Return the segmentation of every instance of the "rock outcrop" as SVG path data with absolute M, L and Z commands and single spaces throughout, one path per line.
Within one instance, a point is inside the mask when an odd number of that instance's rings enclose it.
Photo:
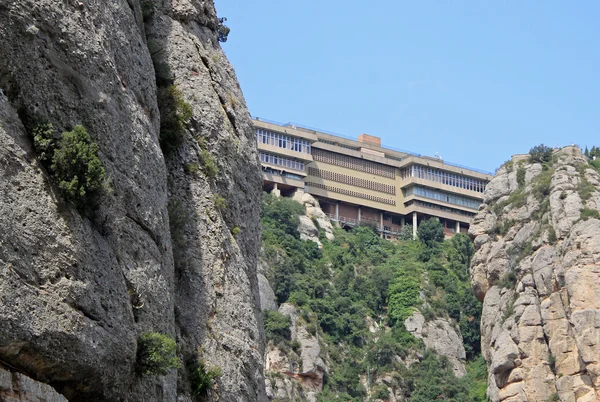
M 459 329 L 452 325 L 449 319 L 443 318 L 437 318 L 432 321 L 426 322 L 424 317 L 420 312 L 416 311 L 413 315 L 406 319 L 404 323 L 406 330 L 417 338 L 422 340 L 426 347 L 435 351 L 438 355 L 447 357 L 451 364 L 455 376 L 460 377 L 464 376 L 466 372 L 465 364 L 466 360 L 466 354 L 461 333 Z
M 0 368 L 0 400 L 4 402 L 17 402 L 21 401 L 40 402 L 67 402 L 66 398 L 57 392 L 50 386 L 46 384 L 38 382 L 20 373 L 7 371 Z
M 263 337 L 256 269 L 260 239 L 260 172 L 251 120 L 233 70 L 218 44 L 218 22 L 212 1 L 189 0 L 165 1 L 118 0 L 110 2 L 98 1 L 0 0 L 0 257 L 0 360 L 37 380 L 49 384 L 70 400 L 191 401 L 192 393 L 189 378 L 196 362 L 222 370 L 209 393 L 210 400 L 266 401 L 263 373 Z M 97 145 L 113 190 L 102 198 L 93 213 L 82 214 L 68 202 L 36 157 L 30 132 L 38 121 L 51 122 L 59 133 L 83 124 Z M 146 331 L 162 332 L 176 339 L 184 365 L 166 376 L 141 376 L 136 373 L 137 336 Z M 161 86 L 176 92 L 177 102 L 189 105 L 191 117 L 184 125 L 179 143 L 168 151 L 160 146 L 161 122 L 169 121 L 159 96 Z
M 296 192 L 293 197 L 293 199 L 303 205 L 306 210 L 306 218 L 301 218 L 300 231 L 303 240 L 311 240 L 320 244 L 318 237 L 318 228 L 322 229 L 325 233 L 326 238 L 329 240 L 334 240 L 333 228 L 330 220 L 320 207 L 319 202 L 310 194 L 302 192 Z M 318 224 L 319 228 L 313 223 L 313 219 Z
M 559 401 L 579 402 L 600 400 L 600 218 L 600 177 L 577 147 L 566 147 L 554 152 L 552 161 L 546 164 L 530 163 L 525 156 L 515 157 L 501 168 L 485 190 L 485 201 L 468 232 L 474 239 L 477 250 L 472 262 L 472 284 L 483 304 L 481 324 L 482 352 L 489 368 L 488 395 L 492 401 Z
M 326 366 L 321 356 L 321 348 L 317 333 L 312 334 L 308 331 L 306 323 L 299 319 L 298 311 L 293 304 L 284 303 L 279 307 L 279 312 L 291 318 L 291 340 L 299 345 L 298 351 L 283 351 L 276 345 L 269 345 L 265 360 L 265 367 L 268 397 L 272 399 L 295 400 L 303 398 L 311 402 L 315 402 L 318 394 L 323 389 L 323 377 L 326 371 Z

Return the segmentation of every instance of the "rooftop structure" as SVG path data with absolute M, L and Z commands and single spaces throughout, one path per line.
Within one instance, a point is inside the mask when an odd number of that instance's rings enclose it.
M 264 190 L 286 195 L 298 191 L 308 192 L 320 201 L 321 207 L 333 221 L 343 226 L 354 226 L 365 222 L 375 226 L 385 238 L 395 238 L 405 224 L 412 224 L 415 237 L 418 224 L 424 219 L 435 216 L 442 222 L 447 236 L 459 232 L 465 232 L 483 200 L 483 192 L 487 183 L 491 180 L 493 174 L 445 162 L 440 157 L 429 157 L 381 146 L 381 138 L 363 133 L 357 140 L 291 123 L 281 124 L 255 117 L 254 122 L 263 174 Z

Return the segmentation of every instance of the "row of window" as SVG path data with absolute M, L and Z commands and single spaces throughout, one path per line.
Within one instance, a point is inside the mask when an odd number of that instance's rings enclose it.
M 441 170 L 420 165 L 413 165 L 401 171 L 402 180 L 412 177 L 428 180 L 481 193 L 484 192 L 487 182 L 483 180 L 480 180 L 457 174 L 456 174 Z
M 471 217 L 472 217 L 476 214 L 466 211 L 460 210 L 439 205 L 421 201 L 415 199 L 414 204 L 415 205 L 422 206 L 427 208 L 439 210 L 452 213 L 466 216 Z M 407 203 L 408 207 L 414 203 Z
M 303 171 L 305 170 L 305 164 L 302 162 L 290 159 L 276 155 L 260 152 L 259 155 L 261 162 L 277 165 L 285 167 L 296 170 Z
M 316 148 L 312 151 L 312 155 L 315 161 L 326 163 L 351 169 L 381 176 L 394 179 L 395 177 L 395 168 L 393 167 L 345 155 L 339 154 Z
M 257 128 L 256 131 L 257 142 L 299 152 L 310 154 L 311 152 L 311 146 L 309 141 L 299 138 L 293 137 L 283 134 L 276 133 L 265 129 Z
M 409 189 L 404 190 L 404 196 L 407 197 L 413 195 L 424 197 L 440 201 L 462 206 L 474 209 L 478 209 L 481 203 L 480 201 L 465 197 L 459 196 L 445 192 L 439 191 L 417 186 L 413 186 L 408 188 Z
M 273 169 L 272 168 L 263 166 L 262 168 L 263 172 L 280 176 L 292 179 L 299 180 L 303 180 L 305 179 L 301 176 L 287 172 Z
M 396 193 L 396 188 L 394 185 L 390 185 L 368 180 L 342 174 L 319 169 L 311 167 L 309 167 L 308 170 L 309 175 L 350 185 L 367 189 L 395 195 Z
M 324 190 L 342 194 L 354 197 L 368 200 L 380 203 L 391 205 L 396 205 L 395 200 L 371 195 L 359 192 L 349 190 L 330 186 L 318 183 L 306 182 L 305 184 L 311 187 L 319 188 Z

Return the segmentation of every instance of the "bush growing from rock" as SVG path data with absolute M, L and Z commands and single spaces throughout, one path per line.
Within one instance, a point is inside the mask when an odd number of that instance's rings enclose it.
M 93 207 L 97 201 L 97 197 L 106 191 L 105 182 L 106 175 L 104 167 L 98 156 L 98 146 L 91 138 L 85 128 L 79 124 L 71 131 L 64 132 L 57 137 L 51 124 L 40 124 L 34 128 L 33 132 L 35 149 L 41 162 L 48 170 L 67 199 L 73 203 L 81 212 Z
M 289 341 L 291 337 L 290 329 L 291 321 L 289 317 L 276 311 L 265 310 L 264 313 L 265 334 L 267 341 L 271 341 L 275 344 L 282 342 Z
M 193 395 L 197 396 L 201 396 L 205 395 L 212 385 L 214 380 L 222 375 L 222 371 L 219 367 L 215 367 L 207 369 L 205 362 L 201 360 L 194 367 L 190 376 L 190 381 Z
M 138 337 L 137 363 L 137 367 L 139 372 L 144 375 L 165 375 L 172 369 L 180 368 L 180 361 L 176 355 L 177 349 L 177 345 L 174 339 L 166 335 L 155 332 L 146 332 Z
M 161 117 L 160 134 L 160 144 L 162 149 L 166 154 L 170 154 L 179 147 L 183 143 L 185 130 L 193 115 L 192 107 L 184 100 L 180 91 L 173 85 L 165 87 L 158 86 L 158 103 Z
M 553 149 L 543 144 L 540 144 L 530 149 L 529 154 L 530 155 L 529 160 L 530 163 L 546 163 L 551 162 Z

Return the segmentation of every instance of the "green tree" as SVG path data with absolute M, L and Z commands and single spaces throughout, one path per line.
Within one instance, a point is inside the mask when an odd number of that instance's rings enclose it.
M 103 189 L 105 177 L 105 170 L 98 156 L 98 145 L 92 141 L 84 126 L 78 125 L 72 131 L 64 132 L 58 142 L 53 155 L 51 169 L 54 173 L 59 186 L 64 192 L 67 198 L 74 203 L 78 209 L 86 209 L 94 203 L 93 197 L 100 194 Z
M 530 155 L 529 160 L 532 163 L 546 163 L 552 161 L 552 155 L 553 149 L 543 144 L 540 144 L 530 149 L 529 154 Z
M 268 341 L 272 341 L 276 344 L 291 339 L 291 333 L 290 331 L 291 321 L 290 317 L 280 313 L 278 311 L 264 310 L 264 316 L 265 336 Z
M 458 233 L 451 238 L 451 243 L 455 250 L 456 250 L 460 260 L 464 264 L 465 272 L 469 272 L 470 263 L 475 251 L 473 243 L 471 239 L 466 235 L 462 233 Z
M 227 18 L 223 17 L 219 18 L 218 19 L 218 23 L 217 30 L 218 40 L 223 43 L 227 41 L 228 37 L 228 35 L 230 32 L 230 28 L 228 27 L 224 24 L 227 20 Z
M 438 218 L 429 218 L 429 219 L 422 221 L 418 228 L 418 237 L 427 247 L 432 248 L 438 245 L 444 240 L 444 236 L 443 227 L 441 223 Z

